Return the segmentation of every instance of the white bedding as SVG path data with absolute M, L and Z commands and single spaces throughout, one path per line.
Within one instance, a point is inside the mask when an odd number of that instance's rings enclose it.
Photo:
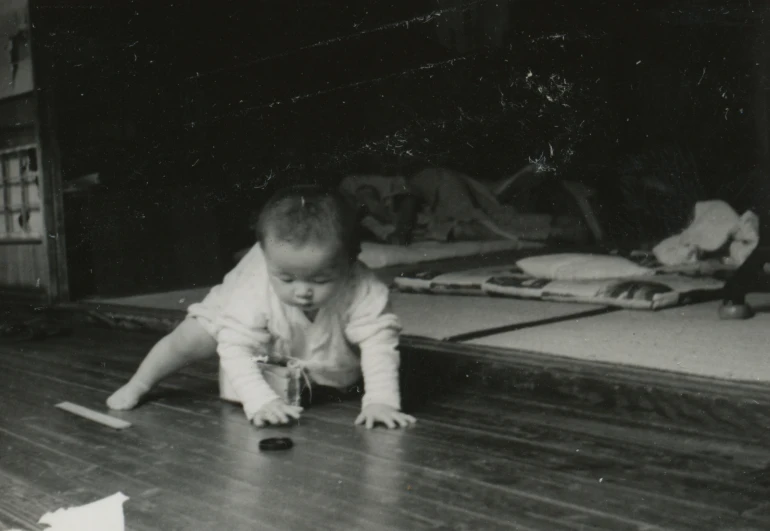
M 545 244 L 538 242 L 501 240 L 499 241 L 470 241 L 449 243 L 445 242 L 419 242 L 406 246 L 401 246 L 364 242 L 359 259 L 368 266 L 373 269 L 445 259 L 478 255 L 511 250 L 542 248 Z

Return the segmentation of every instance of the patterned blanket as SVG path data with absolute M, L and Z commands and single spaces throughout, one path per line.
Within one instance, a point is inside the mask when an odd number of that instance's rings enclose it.
M 709 277 L 692 276 L 661 270 L 652 275 L 614 279 L 582 280 L 552 280 L 530 276 L 514 265 L 510 265 L 444 273 L 428 270 L 402 274 L 394 280 L 396 289 L 405 292 L 505 297 L 554 301 L 587 303 L 641 310 L 656 310 L 720 297 L 724 281 Z

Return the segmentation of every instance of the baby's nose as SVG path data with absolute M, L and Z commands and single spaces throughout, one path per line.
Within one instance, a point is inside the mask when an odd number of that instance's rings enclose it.
M 304 284 L 298 284 L 296 288 L 296 292 L 295 293 L 298 297 L 303 298 L 307 298 L 312 296 L 312 289 L 310 285 Z

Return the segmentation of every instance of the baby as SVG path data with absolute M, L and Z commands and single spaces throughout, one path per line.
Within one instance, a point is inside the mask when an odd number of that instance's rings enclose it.
M 302 408 L 288 402 L 266 380 L 257 358 L 291 362 L 302 370 L 312 383 L 345 390 L 363 379 L 365 389 L 361 412 L 355 422 L 371 428 L 378 422 L 390 428 L 405 427 L 415 422 L 415 418 L 401 411 L 399 383 L 399 321 L 390 310 L 388 288 L 365 266 L 356 260 L 360 249 L 354 215 L 343 198 L 316 186 L 297 186 L 280 191 L 267 202 L 257 221 L 258 243 L 202 302 L 190 306 L 187 318 L 172 332 L 153 347 L 130 381 L 107 399 L 109 408 L 120 410 L 131 409 L 158 382 L 191 362 L 219 354 L 223 398 L 230 391 L 242 405 L 247 418 L 258 427 L 268 424 L 283 424 L 299 418 Z

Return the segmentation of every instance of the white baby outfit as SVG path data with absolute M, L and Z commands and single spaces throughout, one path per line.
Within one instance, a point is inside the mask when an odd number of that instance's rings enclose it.
M 352 267 L 349 279 L 331 301 L 321 308 L 312 323 L 299 308 L 283 304 L 273 291 L 261 248 L 258 243 L 225 278 L 222 284 L 213 288 L 204 301 L 190 306 L 187 312 L 217 339 L 222 373 L 223 397 L 236 399 L 241 402 L 249 420 L 265 405 L 279 397 L 262 377 L 255 358 L 262 357 L 283 361 L 293 360 L 303 368 L 314 383 L 343 389 L 355 384 L 363 373 L 365 389 L 363 404 L 378 403 L 400 409 L 398 339 L 401 325 L 390 309 L 388 288 L 363 264 L 357 263 Z

